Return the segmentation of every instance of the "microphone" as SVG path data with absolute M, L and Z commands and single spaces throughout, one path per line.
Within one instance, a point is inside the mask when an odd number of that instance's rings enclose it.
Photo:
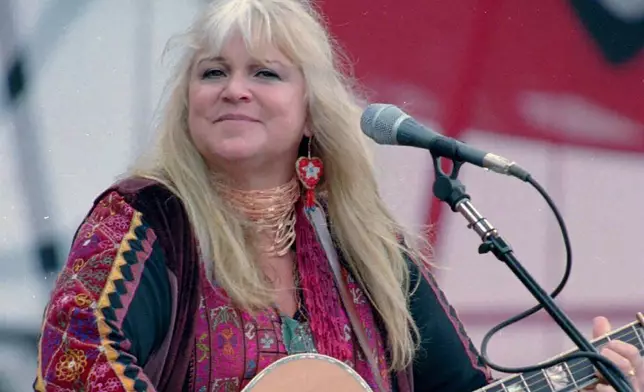
M 426 127 L 394 105 L 388 104 L 375 103 L 367 106 L 361 117 L 361 128 L 364 133 L 378 144 L 385 145 L 401 145 L 422 148 L 428 150 L 435 157 L 444 157 L 456 161 L 466 162 L 499 173 L 516 177 L 524 181 L 528 180 L 530 174 L 514 162 L 504 157 L 477 149 L 455 139 L 444 136 Z

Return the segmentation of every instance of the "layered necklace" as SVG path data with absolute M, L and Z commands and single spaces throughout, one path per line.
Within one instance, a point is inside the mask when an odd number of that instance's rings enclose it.
M 226 201 L 237 211 L 247 218 L 256 228 L 260 236 L 267 236 L 272 241 L 267 245 L 261 245 L 259 250 L 263 253 L 274 256 L 283 256 L 287 254 L 295 240 L 295 228 L 296 216 L 295 205 L 300 197 L 300 185 L 295 177 L 287 183 L 274 188 L 263 190 L 241 190 L 233 188 L 221 182 L 216 182 L 216 186 L 222 198 Z M 260 240 L 260 244 L 265 243 Z

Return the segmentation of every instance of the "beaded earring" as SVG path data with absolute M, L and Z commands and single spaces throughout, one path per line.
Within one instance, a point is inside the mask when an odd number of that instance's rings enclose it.
M 323 165 L 322 160 L 318 157 L 312 157 L 311 152 L 312 136 L 308 138 L 308 154 L 297 159 L 296 164 L 296 174 L 299 180 L 305 189 L 305 196 L 304 205 L 307 210 L 311 210 L 315 208 L 316 201 L 315 198 L 315 189 L 320 181 L 323 174 Z

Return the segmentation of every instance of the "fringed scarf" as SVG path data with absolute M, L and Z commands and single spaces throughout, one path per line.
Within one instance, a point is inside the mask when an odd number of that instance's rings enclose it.
M 369 366 L 362 355 L 354 359 L 354 353 L 360 349 L 352 345 L 359 345 L 356 339 L 349 337 L 347 332 L 351 325 L 340 296 L 331 267 L 324 250 L 317 237 L 315 230 L 305 213 L 302 207 L 298 205 L 297 210 L 296 235 L 297 259 L 300 276 L 301 288 L 304 292 L 304 298 L 314 342 L 319 353 L 333 357 L 345 363 L 351 363 L 366 381 L 373 386 L 375 381 Z M 361 302 L 360 318 L 366 328 L 372 331 L 379 331 L 372 309 L 366 300 Z M 381 333 L 373 333 L 371 341 L 372 351 L 384 347 Z M 380 361 L 379 365 L 381 373 L 386 373 L 385 355 L 378 355 Z M 344 271 L 345 277 L 348 272 Z
M 298 268 L 300 273 L 300 282 L 304 295 L 305 303 L 316 348 L 322 354 L 330 356 L 344 362 L 353 360 L 353 353 L 349 344 L 346 340 L 343 326 L 349 324 L 349 320 L 342 304 L 335 280 L 324 250 L 318 240 L 314 229 L 304 212 L 303 208 L 298 205 L 296 228 L 296 243 Z M 320 288 L 330 288 L 325 290 Z

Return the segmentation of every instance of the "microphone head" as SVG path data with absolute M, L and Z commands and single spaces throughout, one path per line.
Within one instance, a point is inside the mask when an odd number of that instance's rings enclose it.
M 397 121 L 406 114 L 395 105 L 376 103 L 367 106 L 361 117 L 361 128 L 364 133 L 378 144 L 389 145 L 398 145 L 396 135 L 398 126 Z

